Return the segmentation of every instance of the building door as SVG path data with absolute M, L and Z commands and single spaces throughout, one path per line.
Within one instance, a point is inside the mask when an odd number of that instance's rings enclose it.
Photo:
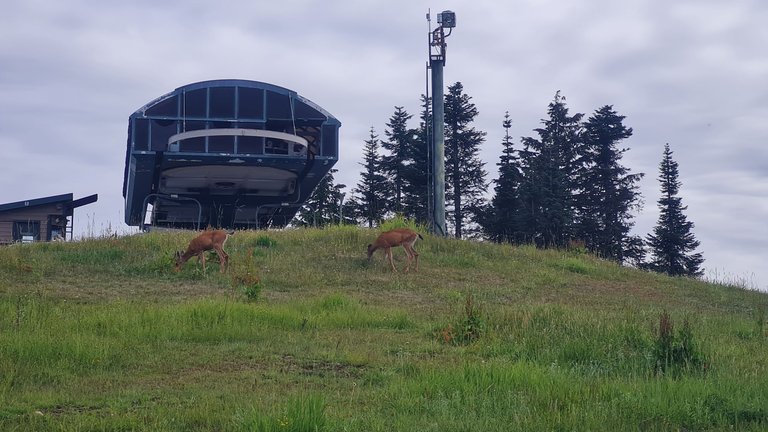
M 37 241 L 40 241 L 40 221 L 14 221 L 13 226 L 13 240 L 23 243 L 29 243 Z

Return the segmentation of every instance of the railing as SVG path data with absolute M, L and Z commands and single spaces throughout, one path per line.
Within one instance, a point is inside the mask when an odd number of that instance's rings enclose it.
M 225 136 L 236 136 L 265 138 L 263 154 L 269 154 L 295 156 L 305 156 L 308 148 L 308 141 L 302 137 L 282 132 L 258 129 L 234 128 L 219 128 L 217 129 L 205 129 L 183 132 L 171 136 L 168 141 L 168 151 L 179 151 L 179 145 L 182 141 L 195 138 L 203 138 Z

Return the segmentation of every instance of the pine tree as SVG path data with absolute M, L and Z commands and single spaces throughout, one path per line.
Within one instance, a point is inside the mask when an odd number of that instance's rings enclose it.
M 430 182 L 431 164 L 430 154 L 431 150 L 431 142 L 428 138 L 431 124 L 431 111 L 429 107 L 430 99 L 421 94 L 423 110 L 420 115 L 420 124 L 418 129 L 412 131 L 414 138 L 411 143 L 408 155 L 409 163 L 404 174 L 403 197 L 403 215 L 420 223 L 425 224 L 429 223 L 429 214 L 431 194 Z
M 333 175 L 339 170 L 331 169 L 320 182 L 306 202 L 305 202 L 296 218 L 294 219 L 297 226 L 323 227 L 332 224 L 340 223 L 340 207 L 342 196 L 342 190 L 347 186 L 342 184 L 335 184 Z
M 617 114 L 610 105 L 606 105 L 595 112 L 584 124 L 583 168 L 578 175 L 578 183 L 580 190 L 578 197 L 578 224 L 576 237 L 585 241 L 587 249 L 604 258 L 622 262 L 626 259 L 637 260 L 637 248 L 631 247 L 638 242 L 628 235 L 634 223 L 632 211 L 640 207 L 640 193 L 637 184 L 644 174 L 630 174 L 628 169 L 619 163 L 626 149 L 618 149 L 618 143 L 632 136 L 632 128 L 627 128 L 623 123 L 625 117 Z
M 463 93 L 463 85 L 459 81 L 448 88 L 448 92 L 445 96 L 445 152 L 446 204 L 452 203 L 449 214 L 453 219 L 453 227 L 456 238 L 462 238 L 467 224 L 476 221 L 479 211 L 482 207 L 482 194 L 487 190 L 486 175 L 483 162 L 479 159 L 479 147 L 484 141 L 486 133 L 475 129 L 470 126 L 478 114 L 476 107 L 471 101 L 471 97 Z
M 494 195 L 489 206 L 485 209 L 481 224 L 486 235 L 489 239 L 498 242 L 522 243 L 524 239 L 521 233 L 520 220 L 521 204 L 519 194 L 519 190 L 522 179 L 522 175 L 519 158 L 515 149 L 509 132 L 512 122 L 507 111 L 502 124 L 505 130 L 505 135 L 502 142 L 503 148 L 498 165 L 499 169 L 499 178 L 495 180 Z
M 544 127 L 535 129 L 540 138 L 523 137 L 523 149 L 520 153 L 524 179 L 520 192 L 524 210 L 522 220 L 526 241 L 530 241 L 541 247 L 564 247 L 573 236 L 576 207 L 575 196 L 577 192 L 576 174 L 579 169 L 582 148 L 581 121 L 583 114 L 578 113 L 570 117 L 564 99 L 558 91 L 548 108 L 549 118 L 542 121 Z
M 403 213 L 403 193 L 405 182 L 405 174 L 410 155 L 410 149 L 414 132 L 407 127 L 407 122 L 413 117 L 401 107 L 396 106 L 395 111 L 386 125 L 385 133 L 387 140 L 381 142 L 382 147 L 389 152 L 389 155 L 383 157 L 383 167 L 385 171 L 389 176 L 393 185 L 393 194 L 390 210 L 399 213 Z
M 379 224 L 384 218 L 387 212 L 387 203 L 391 196 L 391 185 L 383 171 L 382 158 L 379 152 L 379 140 L 373 127 L 371 127 L 369 139 L 365 141 L 361 178 L 357 185 L 352 192 L 353 196 L 350 200 L 349 207 L 355 216 L 366 223 L 369 228 Z
M 674 276 L 701 276 L 703 272 L 700 268 L 704 261 L 701 253 L 691 253 L 701 244 L 695 238 L 692 232 L 694 224 L 688 221 L 683 212 L 688 207 L 682 205 L 682 199 L 678 195 L 681 183 L 678 179 L 678 164 L 672 158 L 672 151 L 666 143 L 660 168 L 661 197 L 658 202 L 660 213 L 659 219 L 652 233 L 647 236 L 647 241 L 652 256 L 648 267 L 652 270 L 665 273 Z

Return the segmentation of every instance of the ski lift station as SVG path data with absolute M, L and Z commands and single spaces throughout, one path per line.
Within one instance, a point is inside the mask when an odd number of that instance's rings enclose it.
M 213 80 L 183 86 L 148 103 L 129 117 L 123 192 L 125 200 L 125 221 L 130 226 L 199 229 L 209 226 L 227 228 L 253 228 L 282 227 L 287 225 L 321 180 L 332 168 L 339 156 L 338 133 L 340 122 L 321 107 L 291 90 L 262 82 L 242 80 Z

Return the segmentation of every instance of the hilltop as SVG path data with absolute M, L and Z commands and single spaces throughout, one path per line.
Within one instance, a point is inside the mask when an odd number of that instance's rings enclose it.
M 424 236 L 415 246 L 421 255 L 419 272 L 393 274 L 379 252 L 369 265 L 364 250 L 378 232 L 354 227 L 238 232 L 226 243 L 231 265 L 228 273 L 221 275 L 212 259 L 205 275 L 191 259 L 180 273 L 172 272 L 173 253 L 184 248 L 193 233 L 155 233 L 71 242 L 0 247 L 0 403 L 0 427 L 4 430 L 126 430 L 479 430 L 700 430 L 713 429 L 764 430 L 768 424 L 768 336 L 765 322 L 768 298 L 765 293 L 625 268 L 578 251 L 546 250 Z M 405 266 L 405 251 L 393 249 L 398 268 Z

